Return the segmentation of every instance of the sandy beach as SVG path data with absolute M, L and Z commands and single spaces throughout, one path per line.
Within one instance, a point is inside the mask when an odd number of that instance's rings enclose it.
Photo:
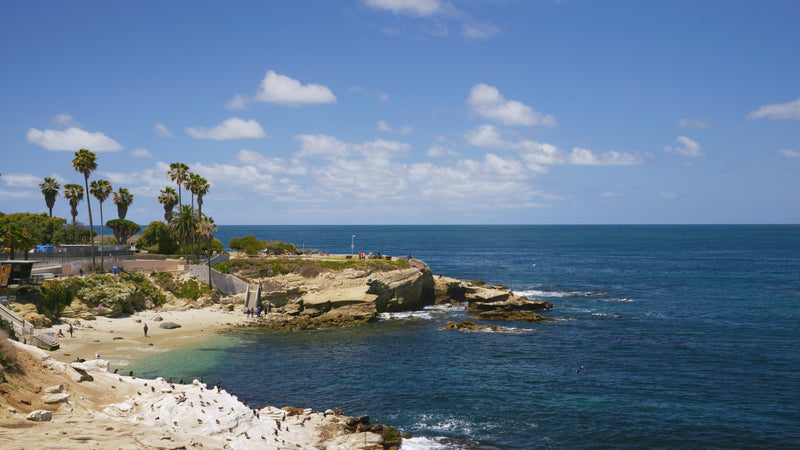
M 98 317 L 94 320 L 84 320 L 66 319 L 64 323 L 50 327 L 45 331 L 57 336 L 60 329 L 64 337 L 57 337 L 61 348 L 50 352 L 53 358 L 66 362 L 82 359 L 95 359 L 97 355 L 106 360 L 114 367 L 127 365 L 130 361 L 156 351 L 165 351 L 181 346 L 201 341 L 210 337 L 220 330 L 237 326 L 248 321 L 247 317 L 239 310 L 229 311 L 223 306 L 216 305 L 206 308 L 167 311 L 149 310 L 117 318 Z M 177 323 L 181 328 L 167 329 L 159 326 L 169 322 Z M 73 323 L 73 336 L 70 338 L 68 321 Z M 143 330 L 145 323 L 149 329 L 146 338 Z
M 73 338 L 68 335 L 69 324 L 59 324 L 47 330 L 57 334 L 60 328 L 66 337 L 59 338 L 60 349 L 48 352 L 28 345 L 8 342 L 17 348 L 16 372 L 7 374 L 12 389 L 6 389 L 0 397 L 0 448 L 178 448 L 195 447 L 218 448 L 313 448 L 341 450 L 359 447 L 378 449 L 385 448 L 379 425 L 371 432 L 365 432 L 369 419 L 349 417 L 337 411 L 314 412 L 309 409 L 270 406 L 257 410 L 250 409 L 227 391 L 195 381 L 184 384 L 171 383 L 160 378 L 152 380 L 112 373 L 113 366 L 121 366 L 152 351 L 165 351 L 208 338 L 219 330 L 239 325 L 249 320 L 243 313 L 215 305 L 207 308 L 170 311 L 144 311 L 125 317 L 78 321 L 73 326 Z M 167 322 L 179 323 L 181 328 L 163 329 L 158 325 Z M 48 420 L 32 420 L 30 414 L 47 414 Z M 148 327 L 147 338 L 142 330 L 146 323 Z

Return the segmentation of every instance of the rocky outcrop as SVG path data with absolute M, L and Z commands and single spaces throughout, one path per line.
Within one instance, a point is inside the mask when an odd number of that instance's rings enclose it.
M 312 278 L 307 278 L 295 273 L 261 279 L 262 302 L 270 304 L 272 314 L 255 322 L 260 325 L 293 330 L 323 327 L 365 322 L 374 320 L 379 313 L 417 310 L 434 303 L 434 283 L 432 273 L 426 269 L 409 268 L 387 271 L 373 271 L 350 269 L 323 272 Z

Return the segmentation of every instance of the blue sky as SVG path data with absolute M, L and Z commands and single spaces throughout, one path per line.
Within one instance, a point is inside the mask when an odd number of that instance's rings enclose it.
M 41 1 L 0 2 L 0 152 L 0 212 L 47 212 L 38 184 L 48 175 L 64 183 L 84 181 L 70 166 L 74 151 L 84 147 L 97 153 L 99 167 L 91 179 L 104 179 L 135 194 L 127 218 L 143 224 L 163 218 L 158 191 L 173 185 L 166 174 L 169 163 L 182 161 L 212 184 L 203 209 L 219 224 L 421 224 L 800 223 L 800 1 L 768 1 L 408 0 L 169 2 Z M 69 204 L 59 197 L 53 213 L 69 219 Z M 111 202 L 105 205 L 106 219 L 116 217 Z M 89 223 L 83 203 L 77 220 Z

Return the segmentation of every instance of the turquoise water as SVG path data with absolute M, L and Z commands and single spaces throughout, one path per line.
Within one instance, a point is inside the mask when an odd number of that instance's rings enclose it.
M 217 382 L 253 406 L 269 404 L 311 407 L 320 410 L 337 407 L 350 414 L 365 414 L 418 436 L 406 448 L 460 448 L 460 444 L 435 442 L 442 437 L 472 440 L 482 447 L 517 449 L 544 447 L 707 447 L 723 448 L 800 446 L 800 226 L 222 226 L 217 235 L 224 242 L 250 233 L 261 239 L 277 239 L 333 253 L 349 253 L 353 233 L 356 251 L 413 256 L 427 262 L 435 273 L 508 285 L 515 292 L 553 302 L 549 316 L 566 320 L 545 324 L 498 323 L 520 329 L 512 333 L 457 333 L 437 330 L 447 321 L 468 317 L 463 310 L 418 312 L 417 319 L 386 320 L 353 328 L 292 333 L 252 330 L 219 336 L 216 341 L 139 360 L 130 367 L 139 375 L 183 378 L 204 377 L 206 382 Z

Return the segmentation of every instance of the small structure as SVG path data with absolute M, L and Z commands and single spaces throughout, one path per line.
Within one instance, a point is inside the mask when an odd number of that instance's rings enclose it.
M 0 287 L 6 287 L 10 284 L 29 284 L 30 282 L 32 268 L 36 261 L 26 261 L 8 260 L 6 261 L 0 261 Z

